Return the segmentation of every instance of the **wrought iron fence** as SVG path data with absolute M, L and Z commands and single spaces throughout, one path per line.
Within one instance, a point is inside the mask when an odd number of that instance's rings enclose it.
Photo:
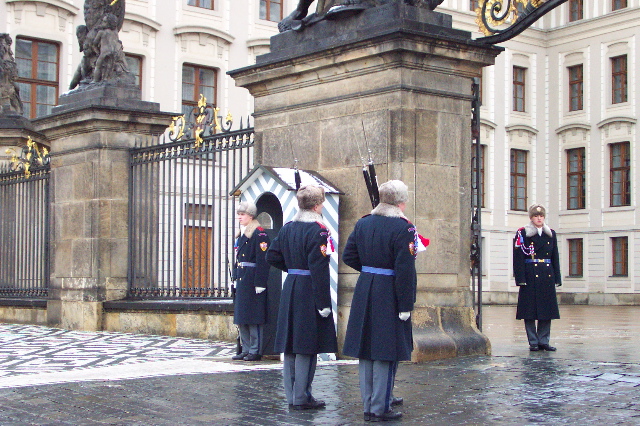
M 215 298 L 231 296 L 229 271 L 233 255 L 232 248 L 235 218 L 235 204 L 228 194 L 252 168 L 254 136 L 253 128 L 246 128 L 236 131 L 229 131 L 232 122 L 227 118 L 227 129 L 219 128 L 217 119 L 197 121 L 199 115 L 196 108 L 195 119 L 187 123 L 184 117 L 176 117 L 167 132 L 147 146 L 131 149 L 130 161 L 131 173 L 129 199 L 129 298 Z M 203 107 L 199 113 L 216 114 L 216 109 L 207 113 Z M 215 133 L 216 127 L 223 133 Z
M 48 164 L 27 167 L 13 172 L 9 167 L 0 171 L 0 297 L 31 298 L 47 297 L 49 285 L 49 248 L 50 227 L 49 216 L 49 184 L 50 168 Z

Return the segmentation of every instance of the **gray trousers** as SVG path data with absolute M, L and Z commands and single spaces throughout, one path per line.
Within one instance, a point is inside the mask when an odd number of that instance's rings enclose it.
M 530 345 L 548 345 L 550 338 L 551 320 L 537 320 L 537 329 L 536 326 L 536 320 L 529 320 L 525 319 L 524 322 L 528 340 Z
M 379 415 L 389 411 L 397 366 L 398 362 L 359 359 L 359 371 L 360 389 L 364 407 L 364 412 Z
M 297 354 L 284 354 L 283 370 L 283 374 L 285 393 L 288 404 L 293 405 L 301 405 L 306 403 L 313 399 L 312 392 L 312 384 L 316 369 L 317 361 L 317 355 Z
M 263 325 L 255 324 L 238 324 L 242 349 L 242 353 L 261 354 L 261 343 L 262 337 Z

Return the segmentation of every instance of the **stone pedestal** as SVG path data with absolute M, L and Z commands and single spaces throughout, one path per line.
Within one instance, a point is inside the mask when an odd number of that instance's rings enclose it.
M 49 325 L 74 330 L 102 330 L 102 302 L 125 298 L 127 288 L 129 150 L 143 139 L 162 133 L 170 122 L 170 114 L 159 112 L 159 105 L 134 99 L 130 107 L 122 99 L 85 93 L 84 98 L 76 102 L 62 97 L 53 114 L 33 121 L 34 126 L 47 137 L 51 146 L 52 191 L 52 216 L 50 300 L 47 307 Z
M 355 17 L 341 21 L 323 21 L 300 32 L 287 32 L 271 38 L 272 52 L 258 58 L 257 65 L 230 72 L 237 85 L 247 88 L 255 98 L 256 162 L 270 166 L 292 166 L 297 156 L 300 168 L 316 170 L 346 193 L 340 204 L 340 239 L 343 245 L 358 218 L 372 210 L 362 175 L 362 157 L 368 158 L 367 147 L 371 149 L 380 184 L 389 179 L 402 179 L 410 188 L 410 199 L 406 213 L 423 235 L 432 240 L 427 252 L 417 255 L 418 293 L 413 317 L 415 348 L 413 359 L 417 361 L 490 352 L 490 343 L 476 328 L 471 296 L 469 271 L 471 168 L 471 78 L 480 76 L 482 67 L 493 64 L 500 49 L 473 44 L 468 32 L 451 29 L 451 16 L 396 3 L 367 10 Z M 339 281 L 338 341 L 343 340 L 357 273 L 341 263 Z

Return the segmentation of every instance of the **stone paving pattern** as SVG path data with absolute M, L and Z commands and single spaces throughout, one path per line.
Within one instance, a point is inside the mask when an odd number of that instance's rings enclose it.
M 640 316 L 640 307 L 608 310 L 583 307 L 561 311 L 565 320 L 558 321 L 551 341 L 559 347 L 559 352 L 528 352 L 523 330 L 517 329 L 508 334 L 512 308 L 485 309 L 485 328 L 499 356 L 470 357 L 416 364 L 402 364 L 398 372 L 396 394 L 405 398 L 404 417 L 397 425 L 589 425 L 593 424 L 640 425 L 640 326 L 635 322 Z M 327 400 L 327 409 L 311 412 L 289 412 L 283 397 L 280 365 L 276 360 L 254 364 L 231 362 L 223 351 L 233 350 L 228 343 L 111 333 L 82 333 L 75 343 L 86 354 L 82 341 L 93 341 L 102 351 L 97 358 L 110 359 L 108 345 L 95 343 L 99 335 L 115 345 L 116 350 L 109 366 L 58 364 L 62 374 L 73 374 L 77 371 L 106 371 L 121 362 L 137 369 L 154 369 L 156 356 L 170 358 L 174 347 L 176 355 L 172 361 L 185 364 L 185 372 L 194 364 L 224 365 L 228 369 L 212 374 L 173 374 L 165 376 L 129 379 L 125 376 L 30 386 L 0 386 L 0 425 L 336 425 L 363 424 L 358 387 L 357 367 L 354 363 L 334 362 L 320 363 L 314 384 L 316 397 Z M 44 354 L 48 349 L 38 350 L 38 333 L 44 333 L 41 347 L 51 346 L 51 333 L 67 336 L 71 333 L 35 327 L 0 325 L 0 370 L 11 379 L 32 377 L 40 372 L 19 372 L 20 364 L 6 361 L 10 356 L 12 326 L 33 336 L 33 350 L 25 355 Z M 151 349 L 152 357 L 132 343 L 127 349 L 117 345 L 125 339 Z M 572 326 L 572 315 L 586 322 L 579 330 Z M 570 353 L 584 353 L 583 358 L 570 358 Z M 620 324 L 624 332 L 615 332 L 615 323 Z M 74 338 L 67 338 L 66 344 L 74 346 Z M 236 366 L 247 368 L 244 372 L 233 370 Z M 54 344 L 60 354 L 64 345 Z M 590 346 L 594 348 L 593 353 L 582 349 Z

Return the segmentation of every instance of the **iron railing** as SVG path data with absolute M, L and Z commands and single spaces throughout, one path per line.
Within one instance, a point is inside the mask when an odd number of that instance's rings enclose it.
M 50 166 L 46 164 L 29 168 L 26 174 L 24 170 L 13 171 L 9 169 L 0 170 L 0 297 L 21 298 L 42 298 L 48 296 L 49 280 L 49 250 L 50 226 L 49 199 Z
M 232 248 L 235 218 L 235 203 L 228 194 L 253 167 L 253 154 L 254 134 L 253 127 L 234 131 L 224 130 L 217 134 L 196 128 L 192 138 L 185 139 L 182 130 L 172 125 L 167 133 L 145 146 L 136 147 L 130 151 L 129 234 L 128 297 L 136 299 L 214 298 L 231 297 L 229 270 L 234 253 Z

